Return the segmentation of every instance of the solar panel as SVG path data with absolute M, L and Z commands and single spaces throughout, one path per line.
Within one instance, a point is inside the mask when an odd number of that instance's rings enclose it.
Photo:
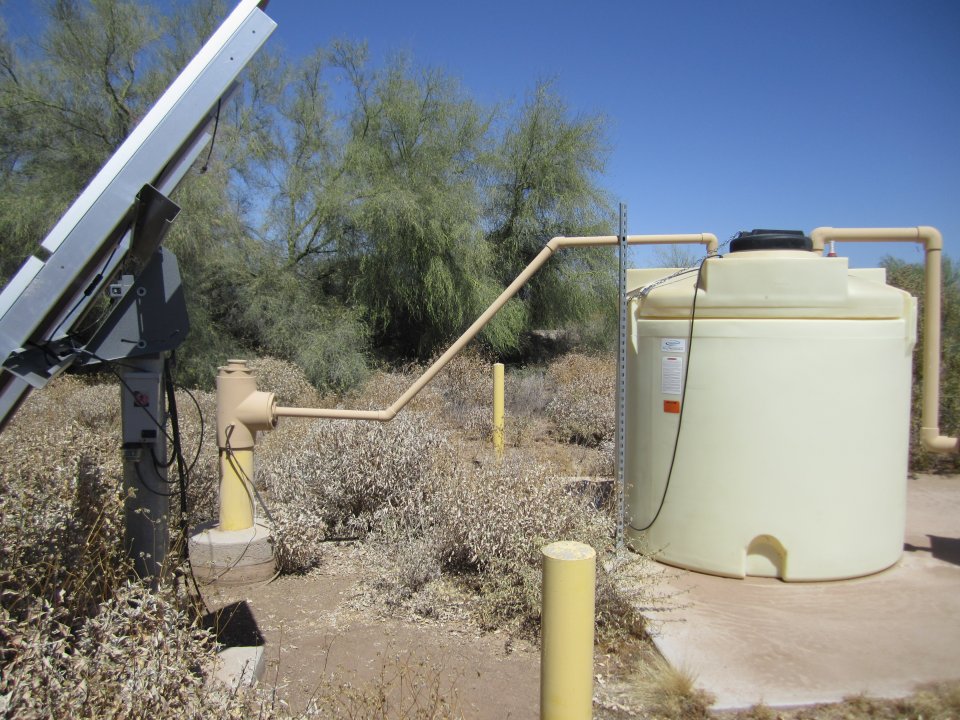
M 155 104 L 46 236 L 38 256 L 29 258 L 0 294 L 0 378 L 0 427 L 4 426 L 32 387 L 41 387 L 74 362 L 75 334 L 82 319 L 116 275 L 121 263 L 148 264 L 179 208 L 167 198 L 211 139 L 210 127 L 216 120 L 221 107 L 236 87 L 237 78 L 275 28 L 277 24 L 261 10 L 267 4 L 259 0 L 242 0 Z

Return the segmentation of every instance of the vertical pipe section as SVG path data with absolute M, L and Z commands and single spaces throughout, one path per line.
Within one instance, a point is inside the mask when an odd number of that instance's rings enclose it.
M 493 442 L 496 453 L 498 459 L 502 459 L 504 450 L 504 366 L 501 362 L 493 364 Z
M 592 717 L 596 553 L 592 547 L 579 542 L 559 541 L 542 548 L 543 566 L 542 610 L 541 621 L 542 639 L 540 709 L 541 720 L 584 720 Z
M 254 475 L 254 452 L 257 432 L 271 430 L 277 423 L 274 394 L 257 391 L 255 375 L 245 360 L 231 359 L 220 369 L 216 380 L 217 402 L 217 432 L 220 461 L 220 506 L 219 529 L 223 531 L 244 530 L 254 526 L 254 497 L 252 483 Z
M 924 291 L 922 379 L 922 412 L 920 436 L 921 444 L 926 450 L 933 452 L 948 453 L 960 451 L 960 443 L 957 438 L 941 436 L 939 425 L 940 368 L 941 356 L 941 260 L 943 241 L 940 232 L 935 228 L 927 226 L 909 228 L 846 228 L 818 227 L 811 234 L 814 252 L 822 252 L 827 241 L 878 242 L 912 242 L 922 244 L 925 250 L 925 284 Z

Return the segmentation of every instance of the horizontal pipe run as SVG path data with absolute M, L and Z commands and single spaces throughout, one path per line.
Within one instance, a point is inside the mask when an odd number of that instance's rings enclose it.
M 433 379 L 440 370 L 469 343 L 503 306 L 517 293 L 552 255 L 557 250 L 567 247 L 585 247 L 614 246 L 620 242 L 616 235 L 583 237 L 556 237 L 550 240 L 540 252 L 518 276 L 457 340 L 387 409 L 378 411 L 366 411 L 335 409 L 319 409 L 280 407 L 275 408 L 275 416 L 333 419 L 369 420 L 384 422 L 392 420 L 401 409 Z M 718 250 L 718 239 L 711 233 L 664 235 L 628 235 L 627 242 L 632 245 L 649 244 L 704 244 L 711 255 Z
M 925 250 L 924 287 L 922 408 L 920 438 L 922 446 L 928 451 L 940 453 L 960 452 L 960 440 L 940 435 L 939 418 L 941 340 L 941 268 L 943 241 L 940 232 L 935 228 L 927 226 L 904 228 L 838 228 L 826 227 L 816 228 L 811 234 L 814 251 L 821 252 L 828 241 L 853 242 L 913 242 L 923 245 Z

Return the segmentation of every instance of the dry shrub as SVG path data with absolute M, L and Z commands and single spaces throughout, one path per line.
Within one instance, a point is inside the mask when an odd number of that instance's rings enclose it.
M 452 447 L 443 434 L 430 426 L 422 414 L 404 413 L 388 424 L 342 420 L 338 421 L 303 423 L 292 432 L 276 432 L 270 444 L 265 443 L 260 458 L 260 476 L 269 493 L 280 567 L 289 572 L 304 571 L 317 564 L 321 553 L 320 543 L 327 537 L 364 537 L 372 531 L 393 535 L 421 516 L 416 506 L 422 500 L 422 488 L 436 484 L 436 474 L 451 461 Z
M 196 626 L 180 607 L 181 603 L 169 592 L 158 592 L 138 583 L 128 583 L 106 601 L 73 633 L 62 609 L 39 600 L 22 619 L 16 620 L 4 610 L 0 618 L 0 635 L 4 639 L 3 668 L 0 677 L 0 714 L 25 718 L 78 717 L 116 718 L 137 717 L 210 717 L 242 717 L 244 709 L 240 699 L 230 695 L 221 687 L 210 684 L 199 670 L 213 663 L 214 645 L 212 635 Z
M 213 646 L 208 635 L 195 629 L 182 598 L 128 582 L 129 566 L 123 552 L 122 466 L 120 456 L 119 393 L 115 385 L 93 385 L 65 376 L 29 398 L 0 438 L 0 715 L 22 717 L 76 717 L 211 716 L 239 716 L 239 702 L 207 688 L 200 667 L 212 663 Z
M 486 438 L 492 436 L 492 396 L 493 392 L 492 365 L 489 360 L 476 353 L 466 352 L 454 357 L 433 381 L 434 390 L 442 399 L 442 410 L 445 417 L 455 425 L 475 437 Z
M 320 396 L 315 387 L 310 383 L 301 367 L 291 362 L 271 357 L 264 357 L 250 361 L 250 367 L 256 374 L 258 389 L 267 392 L 273 392 L 276 396 L 277 402 L 281 405 L 305 407 L 314 407 L 319 404 Z
M 609 356 L 594 356 L 573 353 L 548 366 L 547 380 L 554 387 L 554 395 L 546 410 L 555 427 L 555 435 L 562 440 L 596 446 L 615 437 L 616 361 Z
M 610 540 L 611 520 L 541 466 L 508 459 L 502 464 L 482 468 L 459 464 L 446 473 L 435 473 L 438 484 L 428 488 L 422 502 L 416 506 L 423 516 L 407 526 L 419 530 L 417 536 L 402 544 L 395 556 L 395 571 L 380 584 L 389 598 L 402 603 L 443 573 L 457 578 L 475 595 L 479 624 L 489 629 L 507 625 L 529 635 L 537 633 L 541 601 L 541 547 L 557 540 L 577 540 L 592 545 L 602 554 Z M 597 617 L 601 633 L 639 631 L 642 621 L 609 578 L 604 568 L 598 565 Z
M 318 687 L 305 712 L 305 717 L 340 718 L 395 718 L 399 720 L 442 720 L 464 717 L 453 685 L 442 680 L 442 668 L 407 652 L 395 652 L 386 657 L 380 655 L 379 669 L 376 678 L 366 681 L 334 673 Z
M 81 420 L 101 411 L 98 406 L 118 402 L 116 389 L 88 388 L 72 378 L 64 378 L 40 393 L 34 393 L 0 437 L 0 587 L 3 593 L 3 606 L 16 617 L 21 617 L 21 607 L 30 607 L 40 598 L 56 609 L 63 609 L 71 623 L 109 595 L 118 578 L 122 578 L 126 570 L 122 558 L 122 513 L 119 427 L 103 425 L 91 427 Z M 77 394 L 83 401 L 81 406 L 72 401 Z

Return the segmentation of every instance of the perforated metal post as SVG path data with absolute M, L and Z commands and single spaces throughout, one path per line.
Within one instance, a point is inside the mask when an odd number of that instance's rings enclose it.
M 619 259 L 619 327 L 617 389 L 616 409 L 617 413 L 616 451 L 617 473 L 616 480 L 617 506 L 616 546 L 618 550 L 623 546 L 624 538 L 625 492 L 624 488 L 625 460 L 624 438 L 625 434 L 626 390 L 626 358 L 627 324 L 626 275 L 627 257 L 627 206 L 623 203 L 619 203 L 619 231 L 618 235 Z

